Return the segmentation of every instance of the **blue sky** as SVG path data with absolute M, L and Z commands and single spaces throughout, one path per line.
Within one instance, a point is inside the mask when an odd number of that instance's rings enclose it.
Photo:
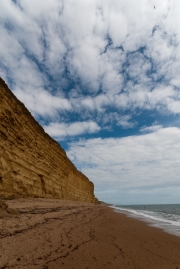
M 149 0 L 88 0 L 84 1 L 76 0 L 61 1 L 57 0 L 1 0 L 0 17 L 0 75 L 6 82 L 17 97 L 22 101 L 45 130 L 49 134 L 59 142 L 75 165 L 94 183 L 97 198 L 106 202 L 120 204 L 180 203 L 180 89 L 180 31 L 178 25 L 180 25 L 180 2 L 176 0 L 158 0 L 154 2 Z

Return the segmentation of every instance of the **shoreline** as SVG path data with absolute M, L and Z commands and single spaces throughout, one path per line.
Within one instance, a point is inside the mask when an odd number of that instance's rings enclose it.
M 43 269 L 111 269 L 180 269 L 180 237 L 166 233 L 162 229 L 149 226 L 141 220 L 131 218 L 122 213 L 116 213 L 113 209 L 106 205 L 95 205 L 78 202 L 53 199 L 30 198 L 32 199 L 25 199 L 5 200 L 11 208 L 19 210 L 20 214 L 9 218 L 0 218 L 0 268 L 7 269 L 14 268 Z
M 135 213 L 130 210 L 123 208 L 119 207 L 119 208 L 113 205 L 114 206 L 108 206 L 111 208 L 117 213 L 124 214 L 129 217 L 135 219 L 140 220 L 147 224 L 148 226 L 153 227 L 159 228 L 163 230 L 164 232 L 180 237 L 180 226 L 178 225 L 173 225 L 169 220 L 169 222 L 164 219 L 164 220 L 156 218 L 151 217 L 153 216 L 148 215 L 144 215 L 140 213 L 138 215 L 138 211 L 137 213 Z

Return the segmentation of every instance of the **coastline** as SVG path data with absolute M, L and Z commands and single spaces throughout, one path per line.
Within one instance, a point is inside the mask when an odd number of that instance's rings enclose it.
M 9 218 L 5 217 L 0 219 L 0 268 L 2 268 L 53 269 L 112 269 L 180 269 L 180 237 L 166 233 L 161 229 L 149 226 L 141 220 L 130 218 L 123 213 L 116 213 L 109 206 L 101 204 L 97 205 L 71 201 L 66 201 L 55 199 L 47 199 L 35 198 L 33 199 L 18 199 L 5 201 L 11 208 L 18 209 L 21 214 Z
M 130 209 L 118 207 L 118 206 L 111 205 L 110 208 L 114 209 L 114 212 L 125 214 L 127 216 L 131 218 L 140 220 L 144 222 L 148 225 L 150 226 L 159 228 L 166 232 L 170 234 L 176 235 L 176 236 L 180 237 L 180 227 L 179 222 L 170 220 L 165 218 L 163 219 L 159 217 L 155 217 L 150 214 L 148 215 L 141 212 L 135 211 Z

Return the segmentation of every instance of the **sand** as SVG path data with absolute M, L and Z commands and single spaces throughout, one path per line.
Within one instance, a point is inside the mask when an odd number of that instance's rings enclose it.
M 8 268 L 45 269 L 131 269 L 180 269 L 180 237 L 169 234 L 158 228 L 150 227 L 145 223 L 139 220 L 130 218 L 123 214 L 115 213 L 110 207 L 99 205 L 94 205 L 77 202 L 65 201 L 53 199 L 37 199 L 18 199 L 6 201 L 10 208 L 18 209 L 21 214 L 8 217 L 7 216 L 0 218 L 0 269 Z

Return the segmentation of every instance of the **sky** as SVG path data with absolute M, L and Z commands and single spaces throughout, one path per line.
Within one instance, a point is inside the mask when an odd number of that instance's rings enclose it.
M 95 195 L 99 200 L 115 204 L 155 204 L 180 203 L 180 51 L 180 0 L 88 0 L 84 1 L 80 0 L 0 0 L 0 75 L 6 82 L 15 95 L 21 100 L 44 129 L 53 139 L 57 140 L 66 151 L 68 156 L 80 171 L 84 173 L 95 185 Z

